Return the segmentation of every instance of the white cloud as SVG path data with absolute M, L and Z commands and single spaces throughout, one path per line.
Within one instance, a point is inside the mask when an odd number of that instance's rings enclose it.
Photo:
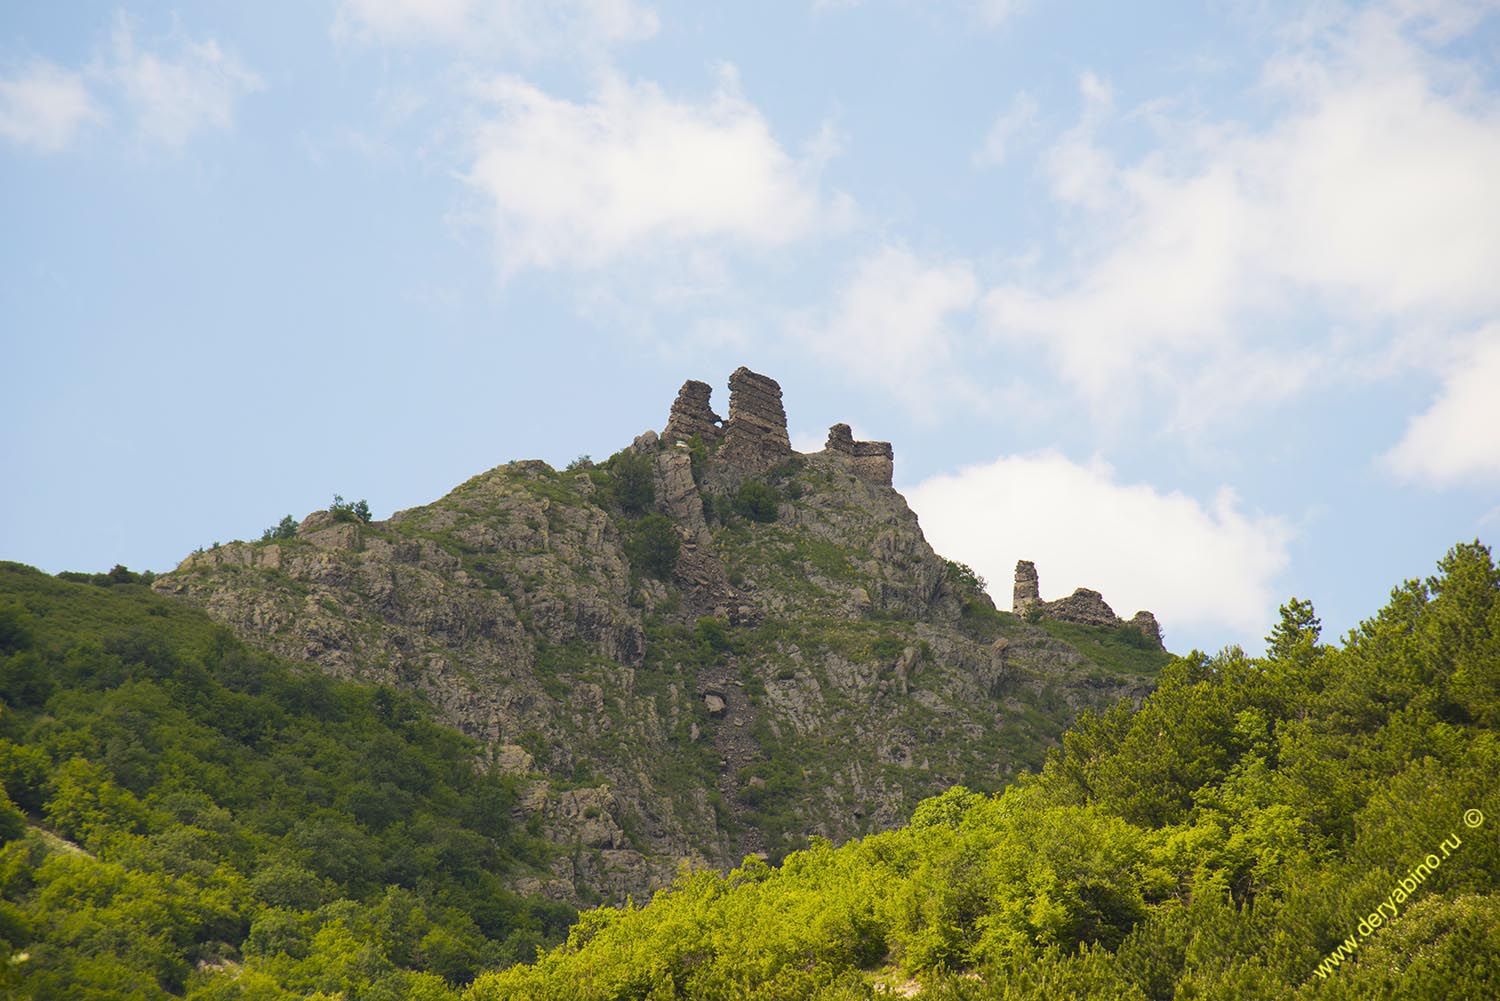
M 475 131 L 473 161 L 465 179 L 484 201 L 495 231 L 502 275 L 509 276 L 527 267 L 597 267 L 659 251 L 684 251 L 703 244 L 770 247 L 786 244 L 839 221 L 839 205 L 824 204 L 811 168 L 794 160 L 775 139 L 764 116 L 740 94 L 731 70 L 726 70 L 717 92 L 701 103 L 674 99 L 653 84 L 606 77 L 593 101 L 574 104 L 509 75 L 495 80 L 481 90 L 495 117 Z
M 1035 123 L 1039 108 L 1035 99 L 1023 91 L 1014 98 L 1009 108 L 993 122 L 981 149 L 974 154 L 974 162 L 979 165 L 998 165 L 1004 163 L 1012 140 L 1020 133 Z
M 987 297 L 986 316 L 997 337 L 1017 343 L 1046 345 L 1063 377 L 1096 405 L 1116 406 L 1120 398 L 1165 399 L 1178 426 L 1297 393 L 1320 378 L 1345 378 L 1420 325 L 1426 337 L 1453 338 L 1500 311 L 1500 285 L 1493 274 L 1500 247 L 1500 102 L 1467 67 L 1423 46 L 1433 31 L 1447 37 L 1476 21 L 1443 8 L 1408 2 L 1374 7 L 1307 30 L 1296 46 L 1266 66 L 1264 91 L 1281 109 L 1269 124 L 1166 122 L 1158 148 L 1130 163 L 1100 144 L 1101 125 L 1115 120 L 1107 86 L 1086 75 L 1081 123 L 1060 138 L 1041 164 L 1057 201 L 1079 209 L 1076 258 L 1036 277 L 1002 281 Z M 1262 374 L 1257 393 L 1216 391 L 1239 384 L 1246 369 Z M 1314 324 L 1293 322 L 1296 315 L 1318 317 Z
M 995 27 L 1024 11 L 1029 4 L 1029 0 L 975 0 L 974 9 L 982 21 L 990 27 Z
M 1109 85 L 1090 71 L 1080 77 L 1079 87 L 1083 108 L 1079 123 L 1063 134 L 1044 156 L 1042 166 L 1049 180 L 1054 197 L 1062 203 L 1080 206 L 1103 212 L 1118 203 L 1118 170 L 1108 154 L 1096 145 L 1095 133 L 1101 123 L 1108 119 L 1114 108 L 1114 95 Z
M 235 102 L 245 94 L 264 88 L 261 79 L 212 39 L 194 40 L 175 30 L 167 40 L 175 49 L 170 52 L 139 47 L 131 24 L 124 14 L 116 15 L 108 51 L 97 53 L 85 68 L 69 69 L 38 61 L 14 78 L 0 80 L 0 136 L 41 152 L 58 152 L 72 145 L 86 127 L 101 125 L 109 118 L 105 104 L 135 120 L 138 137 L 149 143 L 181 148 L 192 134 L 207 128 L 227 129 L 232 125 Z
M 1174 629 L 1178 634 L 1230 629 L 1250 643 L 1272 622 L 1278 602 L 1272 580 L 1288 565 L 1289 528 L 1278 518 L 1244 513 L 1232 490 L 1224 488 L 1207 504 L 1177 491 L 1163 492 L 1150 485 L 1121 483 L 1110 466 L 1099 460 L 1081 466 L 1054 451 L 1009 457 L 929 479 L 905 492 L 931 544 L 943 555 L 969 564 L 986 577 L 999 608 L 1008 609 L 1015 562 L 1025 558 L 1037 563 L 1043 599 L 1062 597 L 1080 586 L 1095 589 L 1125 619 L 1140 609 L 1150 609 L 1160 620 L 1170 645 Z
M 59 67 L 49 62 L 38 61 L 30 65 L 13 77 L 0 80 L 0 137 L 42 153 L 56 153 L 70 146 L 84 127 L 103 118 L 103 113 L 89 93 L 80 73 Z
M 441 44 L 492 55 L 515 54 L 533 58 L 557 52 L 598 52 L 615 45 L 643 40 L 657 34 L 660 21 L 652 8 L 627 0 L 344 0 L 337 12 L 333 29 L 335 37 L 390 44 Z
M 123 15 L 117 18 L 112 40 L 113 60 L 104 75 L 117 87 L 137 118 L 139 132 L 145 139 L 173 148 L 181 147 L 196 132 L 206 129 L 227 130 L 232 124 L 235 101 L 246 94 L 263 89 L 263 82 L 234 56 L 223 51 L 214 39 L 199 41 L 174 33 L 175 53 L 146 51 L 137 45 L 132 28 Z
M 974 392 L 954 370 L 953 358 L 960 334 L 952 323 L 973 311 L 980 289 L 968 261 L 925 262 L 903 247 L 883 246 L 860 260 L 825 315 L 805 313 L 795 316 L 790 324 L 793 337 L 834 362 L 844 371 L 889 391 L 921 417 L 930 415 L 942 396 L 972 399 Z
M 1448 375 L 1442 390 L 1429 409 L 1411 420 L 1400 442 L 1382 458 L 1389 469 L 1404 479 L 1423 482 L 1435 486 L 1449 486 L 1467 482 L 1500 483 L 1500 359 L 1500 324 L 1488 328 Z
M 994 28 L 1024 11 L 1030 5 L 1030 0 L 962 0 L 957 5 L 969 12 L 987 27 Z M 854 8 L 863 4 L 865 0 L 813 0 L 812 10 L 816 13 L 828 10 L 840 10 Z M 922 6 L 917 3 L 909 6 Z

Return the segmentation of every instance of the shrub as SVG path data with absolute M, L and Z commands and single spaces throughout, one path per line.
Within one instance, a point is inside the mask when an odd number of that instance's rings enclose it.
M 693 434 L 688 441 L 691 471 L 695 484 L 701 487 L 707 466 L 708 454 L 708 448 L 699 434 Z
M 23 607 L 18 604 L 0 605 L 0 654 L 7 654 L 31 648 L 34 642 L 31 629 L 28 623 L 30 616 Z
M 640 514 L 650 509 L 654 503 L 654 471 L 652 463 L 647 456 L 628 449 L 617 453 L 608 460 L 608 470 L 611 475 L 610 488 L 615 501 L 626 514 Z
M 720 654 L 730 652 L 733 648 L 733 644 L 723 622 L 712 617 L 703 617 L 696 621 L 693 637 L 701 659 L 706 663 L 716 663 Z
M 669 579 L 675 567 L 680 551 L 680 538 L 671 520 L 661 514 L 653 513 L 644 516 L 630 528 L 625 544 L 625 553 L 636 571 L 663 580 Z
M 363 499 L 350 503 L 345 501 L 341 495 L 335 495 L 333 502 L 328 509 L 336 521 L 367 523 L 371 521 L 371 514 L 367 501 Z
M 289 514 L 282 518 L 278 524 L 264 530 L 260 541 L 273 541 L 295 538 L 299 525 L 298 521 Z M 363 505 L 363 500 L 358 504 Z M 364 508 L 367 515 L 368 509 Z M 368 520 L 368 516 L 362 520 Z
M 968 565 L 964 563 L 947 559 L 946 563 L 948 579 L 958 588 L 973 593 L 983 592 L 987 586 L 985 578 Z
M 774 522 L 777 518 L 780 496 L 776 490 L 767 484 L 756 481 L 748 481 L 740 486 L 734 496 L 733 505 L 734 511 L 748 520 L 765 523 Z
M 18 838 L 25 834 L 27 826 L 25 818 L 17 809 L 6 794 L 4 789 L 0 787 L 0 843 L 8 842 Z
M 156 579 L 153 571 L 134 572 L 120 564 L 116 564 L 110 571 L 103 573 L 88 573 L 73 571 L 62 571 L 56 575 L 58 579 L 72 583 L 89 584 L 100 587 L 109 587 L 120 584 L 142 584 L 149 585 Z M 214 548 L 219 548 L 216 542 Z

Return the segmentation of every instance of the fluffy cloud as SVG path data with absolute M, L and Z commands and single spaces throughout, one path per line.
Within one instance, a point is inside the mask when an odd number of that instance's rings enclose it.
M 424 43 L 449 45 L 473 51 L 483 50 L 492 54 L 513 53 L 534 57 L 561 51 L 589 51 L 648 38 L 656 33 L 660 24 L 653 9 L 628 0 L 343 0 L 334 23 L 334 36 L 390 44 Z
M 226 130 L 232 125 L 235 102 L 243 95 L 262 89 L 261 79 L 211 39 L 200 41 L 185 37 L 172 39 L 176 51 L 165 53 L 145 50 L 138 46 L 130 26 L 122 16 L 117 22 L 113 37 L 113 61 L 105 76 L 117 87 L 137 119 L 141 136 L 149 141 L 170 147 L 181 147 L 194 133 L 207 129 Z
M 1447 6 L 1396 3 L 1371 7 L 1304 31 L 1295 45 L 1267 66 L 1262 90 L 1281 110 L 1268 126 L 1155 120 L 1165 141 L 1141 160 L 1128 164 L 1098 143 L 1098 126 L 1112 114 L 1108 87 L 1086 75 L 1082 85 L 1086 109 L 1079 125 L 1064 135 L 1042 165 L 1056 199 L 1080 212 L 1082 259 L 1033 278 L 998 283 L 985 300 L 988 323 L 1002 340 L 1046 344 L 1063 376 L 1085 397 L 1106 405 L 1123 393 L 1143 400 L 1162 394 L 1179 405 L 1169 419 L 1182 423 L 1298 392 L 1318 377 L 1339 378 L 1421 326 L 1427 337 L 1453 337 L 1500 311 L 1500 283 L 1493 278 L 1500 242 L 1500 103 L 1467 68 L 1424 44 L 1473 26 L 1477 14 L 1457 19 Z M 1261 374 L 1253 387 L 1232 391 L 1246 370 Z M 1297 314 L 1318 316 L 1315 328 L 1290 322 Z
M 977 165 L 998 165 L 1004 163 L 1011 143 L 1015 136 L 1035 124 L 1039 108 L 1034 98 L 1023 92 L 1016 96 L 1008 109 L 993 122 L 981 149 L 975 153 L 974 160 Z
M 868 383 L 883 387 L 911 408 L 919 417 L 931 414 L 939 396 L 973 399 L 977 395 L 953 369 L 953 356 L 960 333 L 953 323 L 971 313 L 980 292 L 971 266 L 967 261 L 926 262 L 904 248 L 885 245 L 858 261 L 831 308 L 822 315 L 800 314 L 790 324 L 793 338 L 839 364 L 840 368 Z
M 1128 618 L 1136 609 L 1150 609 L 1159 617 L 1169 638 L 1231 630 L 1250 645 L 1274 620 L 1278 599 L 1272 581 L 1287 564 L 1290 531 L 1280 519 L 1244 513 L 1231 490 L 1223 489 L 1207 504 L 1176 491 L 1164 493 L 1149 485 L 1120 483 L 1111 467 L 1097 460 L 1082 466 L 1053 451 L 1006 457 L 927 480 L 906 492 L 933 547 L 947 556 L 970 564 L 990 581 L 999 608 L 1009 608 L 1009 589 L 1017 559 L 1036 561 L 1045 599 L 1060 597 L 1083 585 L 1100 591 L 1118 614 Z
M 994 28 L 1024 11 L 1029 5 L 1030 0 L 960 0 L 955 6 L 967 12 L 987 27 Z M 812 8 L 815 12 L 853 8 L 863 4 L 865 0 L 813 0 Z
M 103 115 L 89 93 L 80 73 L 63 69 L 49 62 L 35 62 L 11 78 L 0 80 L 0 137 L 42 153 L 55 153 L 67 148 L 85 126 L 100 119 Z
M 1437 399 L 1428 410 L 1412 419 L 1399 443 L 1383 457 L 1388 468 L 1403 478 L 1436 486 L 1448 486 L 1466 482 L 1500 482 L 1500 348 L 1500 324 L 1487 329 L 1472 348 L 1450 372 Z
M 593 100 L 581 104 L 551 96 L 517 77 L 500 77 L 481 90 L 492 117 L 475 132 L 472 164 L 465 178 L 486 205 L 495 230 L 502 274 L 507 277 L 527 267 L 597 267 L 657 251 L 682 250 L 704 245 L 778 246 L 803 237 L 836 218 L 838 207 L 825 204 L 818 192 L 812 168 L 793 159 L 775 139 L 765 118 L 740 94 L 731 71 L 726 71 L 717 91 L 702 103 L 675 99 L 653 84 L 607 77 Z
M 0 136 L 40 152 L 54 153 L 70 147 L 88 127 L 102 125 L 115 113 L 135 120 L 138 138 L 147 143 L 179 148 L 195 133 L 205 129 L 227 129 L 232 125 L 234 105 L 244 95 L 262 88 L 261 79 L 211 39 L 199 41 L 174 32 L 165 42 L 167 49 L 159 51 L 138 46 L 130 21 L 122 14 L 115 18 L 110 47 L 81 69 L 66 69 L 47 62 L 36 62 L 15 77 L 0 81 Z

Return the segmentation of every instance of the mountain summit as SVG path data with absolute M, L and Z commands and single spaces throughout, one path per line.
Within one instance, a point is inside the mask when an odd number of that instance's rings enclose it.
M 311 514 L 282 536 L 195 553 L 153 586 L 202 607 L 254 643 L 334 674 L 420 693 L 451 723 L 483 742 L 489 767 L 514 774 L 523 791 L 517 812 L 559 848 L 548 869 L 520 877 L 516 889 L 573 901 L 618 900 L 665 885 L 682 862 L 726 868 L 754 851 L 778 858 L 813 834 L 839 840 L 903 822 L 916 802 L 956 784 L 996 790 L 1018 769 L 1035 766 L 1078 710 L 1145 695 L 1166 656 L 1145 620 L 1066 621 L 1073 606 L 1052 602 L 1020 615 L 998 611 L 971 570 L 935 554 L 893 481 L 890 443 L 855 441 L 846 423 L 832 426 L 825 449 L 805 455 L 791 449 L 780 386 L 742 367 L 729 376 L 728 418 L 714 414 L 707 383 L 684 382 L 661 433 L 649 430 L 604 462 L 579 459 L 562 471 L 536 460 L 511 462 L 474 477 L 433 503 L 367 523 L 344 506 Z

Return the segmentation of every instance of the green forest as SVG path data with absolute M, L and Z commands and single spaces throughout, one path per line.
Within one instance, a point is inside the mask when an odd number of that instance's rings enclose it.
M 775 867 L 751 858 L 733 872 L 687 871 L 650 901 L 573 913 L 504 891 L 506 874 L 545 863 L 547 849 L 510 819 L 514 789 L 473 767 L 475 748 L 406 696 L 311 675 L 237 643 L 223 628 L 121 576 L 86 582 L 58 580 L 10 563 L 0 567 L 0 839 L 0 936 L 11 955 L 3 976 L 12 996 L 41 998 L 362 999 L 846 999 L 915 996 L 931 999 L 1492 999 L 1500 993 L 1500 572 L 1479 542 L 1455 546 L 1430 578 L 1400 584 L 1384 608 L 1331 646 L 1310 603 L 1289 600 L 1258 658 L 1234 649 L 1174 658 L 1147 700 L 1079 719 L 1040 769 L 989 797 L 959 787 L 919 805 L 905 827 L 838 846 L 816 840 Z
M 9 996 L 39 999 L 285 998 L 446 999 L 479 971 L 534 957 L 537 945 L 559 941 L 575 914 L 559 904 L 520 898 L 503 888 L 507 873 L 545 861 L 547 846 L 511 821 L 515 794 L 506 778 L 478 771 L 473 742 L 433 721 L 428 707 L 390 689 L 343 683 L 252 650 L 202 613 L 154 594 L 127 572 L 61 581 L 14 563 L 0 564 L 0 917 L 4 986 Z

